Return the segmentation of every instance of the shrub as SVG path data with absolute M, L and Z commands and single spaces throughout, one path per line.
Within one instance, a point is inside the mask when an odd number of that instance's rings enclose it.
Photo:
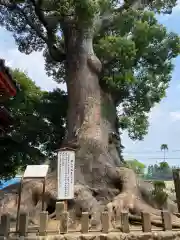
M 162 209 L 163 208 L 164 208 L 167 202 L 167 200 L 168 194 L 164 191 L 166 187 L 165 183 L 163 182 L 165 181 L 154 181 L 153 183 L 154 189 L 152 190 L 152 194 L 154 202 L 156 203 L 157 207 Z

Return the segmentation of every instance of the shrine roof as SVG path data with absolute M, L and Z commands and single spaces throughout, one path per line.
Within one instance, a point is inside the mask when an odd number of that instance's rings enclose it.
M 16 95 L 19 88 L 18 84 L 13 79 L 10 72 L 9 68 L 5 66 L 5 61 L 2 59 L 0 59 L 0 100 L 1 100 L 0 102 L 2 102 L 6 100 L 8 98 L 14 97 Z

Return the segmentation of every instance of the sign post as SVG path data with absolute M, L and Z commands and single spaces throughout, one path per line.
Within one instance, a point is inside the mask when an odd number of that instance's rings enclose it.
M 24 180 L 34 180 L 34 179 L 38 180 L 42 180 L 43 182 L 43 190 L 42 207 L 42 211 L 44 211 L 44 200 L 46 181 L 46 177 L 48 172 L 49 166 L 50 165 L 28 165 L 25 170 L 24 174 L 21 178 L 19 189 L 18 198 L 17 214 L 16 227 L 16 231 L 18 231 L 19 221 L 20 209 L 21 199 L 23 184 Z
M 69 199 L 73 199 L 74 197 L 74 180 L 75 160 L 75 151 L 71 149 L 67 148 L 63 148 L 65 149 L 60 149 L 58 152 L 57 171 L 57 176 L 58 180 L 57 187 L 57 196 L 58 200 L 63 200 L 64 202 L 66 212 L 68 207 L 67 204 L 67 200 Z

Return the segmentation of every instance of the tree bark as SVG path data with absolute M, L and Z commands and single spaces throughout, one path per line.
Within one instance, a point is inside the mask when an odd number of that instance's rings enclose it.
M 92 37 L 76 31 L 71 32 L 72 37 L 68 36 L 67 57 L 66 71 L 67 75 L 66 78 L 69 104 L 68 109 L 68 140 L 72 141 L 71 140 L 79 135 L 79 130 L 83 129 L 86 133 L 86 137 L 100 139 L 100 114 L 100 90 L 97 73 L 90 69 L 89 62 L 92 57 L 95 62 L 95 64 L 99 64 L 99 68 L 101 68 L 101 64 L 99 60 L 94 56 L 92 45 Z M 73 33 L 76 34 L 76 37 L 73 36 Z M 76 38 L 76 41 L 73 39 Z
M 94 53 L 93 48 L 93 37 L 91 31 L 81 32 L 73 29 L 65 32 L 65 39 L 67 52 L 66 71 L 66 79 L 68 94 L 68 127 L 67 142 L 72 142 L 77 141 L 79 148 L 76 155 L 76 182 L 90 185 L 91 187 L 98 182 L 100 178 L 108 177 L 105 167 L 114 168 L 113 172 L 115 172 L 115 167 L 120 166 L 120 158 L 118 145 L 120 144 L 113 141 L 110 142 L 110 138 L 113 132 L 117 132 L 116 125 L 117 118 L 116 117 L 116 109 L 113 103 L 111 96 L 102 91 L 99 84 L 99 74 L 101 71 L 101 63 Z M 92 176 L 93 172 L 97 177 L 96 181 Z

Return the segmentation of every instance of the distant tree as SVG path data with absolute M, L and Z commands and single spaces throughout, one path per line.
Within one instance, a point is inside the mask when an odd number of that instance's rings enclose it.
M 159 165 L 159 173 L 161 177 L 162 178 L 166 178 L 164 179 L 168 178 L 168 179 L 172 177 L 172 169 L 166 161 L 162 161 L 164 162 L 160 162 Z
M 172 167 L 170 167 L 168 163 L 163 161 L 164 162 L 160 162 L 157 166 L 157 164 L 153 165 L 149 165 L 147 171 L 147 176 L 145 176 L 149 179 L 161 179 L 166 180 L 167 178 L 167 180 L 172 178 Z
M 168 152 L 168 145 L 166 144 L 161 144 L 161 148 L 160 146 L 162 152 L 163 150 L 164 153 L 164 163 L 165 161 L 165 155 L 167 150 Z
M 160 162 L 159 165 L 159 169 L 165 172 L 166 171 L 170 169 L 170 167 L 168 163 L 164 161 L 162 162 Z
M 142 163 L 135 159 L 133 160 L 131 160 L 125 161 L 128 168 L 130 168 L 134 170 L 134 172 L 140 175 L 144 175 L 144 171 L 146 166 Z
M 146 178 L 151 179 L 153 175 L 153 165 L 149 165 L 147 169 L 147 171 Z

